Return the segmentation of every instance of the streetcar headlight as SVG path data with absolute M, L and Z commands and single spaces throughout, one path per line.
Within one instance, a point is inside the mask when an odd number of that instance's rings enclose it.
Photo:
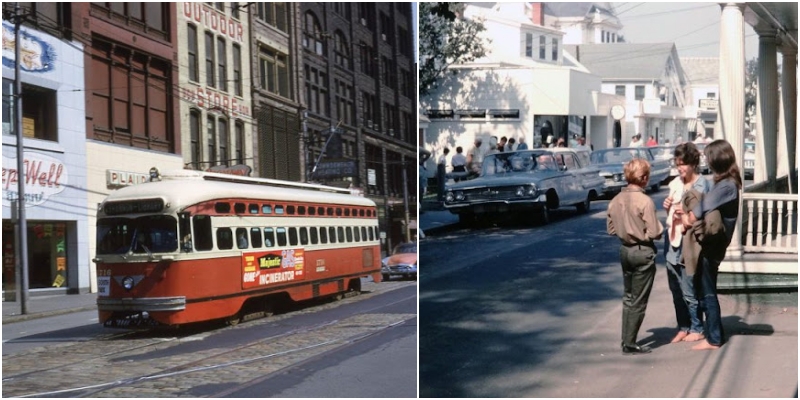
M 452 202 L 454 200 L 454 196 L 452 192 L 447 192 L 446 195 L 445 201 L 448 202 Z
M 122 280 L 122 284 L 123 288 L 127 290 L 131 290 L 133 288 L 134 284 L 134 278 L 129 276 L 127 276 Z
M 461 201 L 465 199 L 464 193 L 461 191 L 457 191 L 455 194 L 455 198 L 457 201 Z

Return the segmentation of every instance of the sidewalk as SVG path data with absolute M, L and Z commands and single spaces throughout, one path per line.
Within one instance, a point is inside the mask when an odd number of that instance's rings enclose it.
M 33 296 L 29 296 L 27 304 L 27 314 L 24 315 L 20 314 L 20 307 L 19 303 L 12 301 L 4 301 L 2 304 L 2 323 L 6 324 L 19 322 L 34 319 L 83 311 L 97 310 L 96 302 L 97 298 L 97 293 L 87 293 L 85 294 L 66 294 Z

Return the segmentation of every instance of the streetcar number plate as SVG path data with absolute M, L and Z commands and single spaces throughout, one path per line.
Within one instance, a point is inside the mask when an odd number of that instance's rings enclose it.
M 111 277 L 109 276 L 102 276 L 97 278 L 98 288 L 98 296 L 109 296 L 110 294 L 110 285 Z

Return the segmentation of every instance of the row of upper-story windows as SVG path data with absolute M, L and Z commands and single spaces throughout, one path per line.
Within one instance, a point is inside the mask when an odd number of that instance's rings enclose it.
M 229 76 L 229 70 L 227 50 L 227 41 L 224 36 L 216 35 L 211 31 L 204 31 L 203 36 L 202 57 L 198 33 L 198 27 L 191 22 L 187 26 L 188 80 L 199 83 L 202 79 L 206 86 L 214 88 L 227 93 L 230 86 L 235 96 L 243 96 L 242 59 L 241 46 L 236 43 L 232 44 L 232 60 L 231 76 Z M 201 56 L 204 61 L 204 70 L 205 76 L 201 77 L 200 64 Z
M 537 58 L 541 60 L 558 61 L 559 57 L 559 39 L 554 37 L 549 37 L 545 35 L 539 35 L 531 33 L 524 33 L 525 41 L 525 51 L 524 56 L 530 58 Z M 549 46 L 550 51 L 549 58 L 547 50 Z
M 203 126 L 200 110 L 192 109 L 190 113 L 190 162 L 193 168 L 202 169 L 220 164 L 221 165 L 245 164 L 244 149 L 245 137 L 244 122 L 236 119 L 233 124 L 233 136 L 229 138 L 230 120 L 226 118 L 212 114 L 207 114 L 205 126 L 206 138 L 202 139 Z

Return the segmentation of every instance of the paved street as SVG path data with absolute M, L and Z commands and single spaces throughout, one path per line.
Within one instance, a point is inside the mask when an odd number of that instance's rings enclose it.
M 62 397 L 416 397 L 416 332 L 416 282 L 395 280 L 376 284 L 370 281 L 363 282 L 363 294 L 335 302 L 305 303 L 284 314 L 243 323 L 233 327 L 201 326 L 178 331 L 138 332 L 102 328 L 86 311 L 4 324 L 3 340 L 3 396 Z M 50 330 L 42 329 L 49 322 Z M 65 322 L 70 316 L 75 322 Z
M 776 293 L 762 296 L 724 295 L 720 298 L 728 343 L 716 352 L 691 352 L 689 343 L 668 344 L 675 331 L 675 318 L 662 253 L 657 259 L 658 273 L 638 342 L 653 346 L 653 354 L 627 357 L 619 351 L 622 289 L 617 239 L 605 234 L 605 211 L 608 201 L 597 201 L 588 215 L 579 216 L 572 207 L 556 213 L 551 225 L 532 227 L 512 223 L 480 229 L 447 228 L 448 215 L 432 210 L 421 216 L 421 226 L 432 228 L 421 244 L 420 309 L 420 397 L 793 397 L 797 395 L 797 295 Z M 664 188 L 652 197 L 659 206 L 667 194 Z

